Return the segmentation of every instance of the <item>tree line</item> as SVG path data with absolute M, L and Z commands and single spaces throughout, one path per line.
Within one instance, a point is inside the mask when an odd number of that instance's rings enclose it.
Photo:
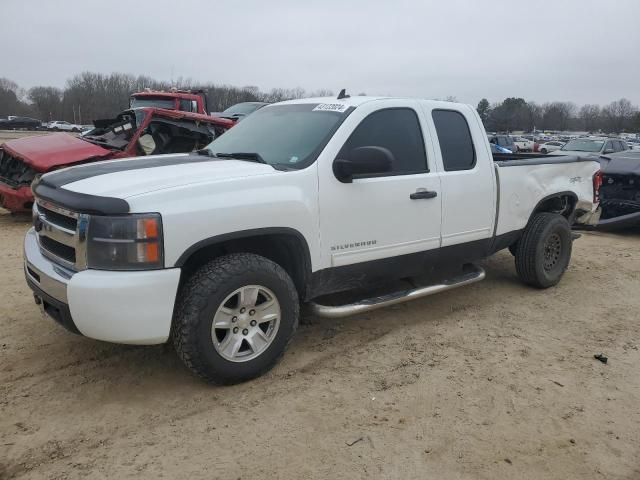
M 526 101 L 522 98 L 507 98 L 502 102 L 491 105 L 485 98 L 478 103 L 477 110 L 488 131 L 529 131 L 538 130 L 602 132 L 607 133 L 640 132 L 640 111 L 627 99 L 623 98 L 612 102 L 604 106 L 589 103 L 578 108 L 573 102 L 552 102 L 541 104 Z
M 82 124 L 90 124 L 94 119 L 111 118 L 128 107 L 130 94 L 149 88 L 153 90 L 168 90 L 174 87 L 180 89 L 198 89 L 206 92 L 209 111 L 221 111 L 236 103 L 251 101 L 276 102 L 285 100 L 315 96 L 328 96 L 333 94 L 330 90 L 320 90 L 309 92 L 301 88 L 275 88 L 268 91 L 261 91 L 258 87 L 252 86 L 239 87 L 227 85 L 218 85 L 211 83 L 199 84 L 189 79 L 181 78 L 174 82 L 159 81 L 147 76 L 137 76 L 119 73 L 106 74 L 91 72 L 83 72 L 74 76 L 66 82 L 65 88 L 46 86 L 36 86 L 27 90 L 20 88 L 17 83 L 5 78 L 0 78 L 0 118 L 12 115 L 35 117 L 43 121 L 62 120 Z
M 209 111 L 221 111 L 236 103 L 251 101 L 275 102 L 289 99 L 332 95 L 330 89 L 308 92 L 301 88 L 275 88 L 265 92 L 254 86 L 239 87 L 209 83 L 200 84 L 189 79 L 180 78 L 175 82 L 159 81 L 147 76 L 137 76 L 120 73 L 105 74 L 92 72 L 82 72 L 69 79 L 64 88 L 48 86 L 38 86 L 25 90 L 9 79 L 0 78 L 0 117 L 11 115 L 30 116 L 44 121 L 59 120 L 87 124 L 96 119 L 112 117 L 129 106 L 129 94 L 149 88 L 155 90 L 168 90 L 173 87 L 181 89 L 202 89 L 207 93 Z M 589 104 L 579 107 L 570 102 L 552 102 L 540 104 L 520 98 L 510 97 L 501 102 L 491 104 L 484 98 L 478 104 L 477 109 L 488 131 L 571 130 L 594 132 L 619 133 L 626 131 L 640 132 L 640 112 L 629 100 L 623 98 L 603 106 Z M 455 101 L 455 97 L 446 97 L 447 101 Z

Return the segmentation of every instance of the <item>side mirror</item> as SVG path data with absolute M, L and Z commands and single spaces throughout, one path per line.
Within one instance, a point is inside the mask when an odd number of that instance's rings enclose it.
M 394 161 L 394 157 L 390 150 L 383 147 L 375 146 L 362 146 L 354 149 L 350 151 L 347 159 L 335 159 L 333 165 L 333 170 L 334 174 L 339 181 L 343 183 L 352 183 L 353 178 L 357 175 L 391 172 Z

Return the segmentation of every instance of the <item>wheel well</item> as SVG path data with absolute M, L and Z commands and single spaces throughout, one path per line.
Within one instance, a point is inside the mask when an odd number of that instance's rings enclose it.
M 280 265 L 289 275 L 297 288 L 300 298 L 304 298 L 307 284 L 311 269 L 308 246 L 302 237 L 291 233 L 271 233 L 237 238 L 222 239 L 218 241 L 214 239 L 191 251 L 186 259 L 181 258 L 176 265 L 182 267 L 181 284 L 196 270 L 205 263 L 219 256 L 234 253 L 253 253 L 269 259 Z
M 571 192 L 565 192 L 546 197 L 540 201 L 532 213 L 530 219 L 531 220 L 535 214 L 545 212 L 560 214 L 566 218 L 570 224 L 572 223 L 576 205 L 577 203 L 577 198 L 575 194 Z

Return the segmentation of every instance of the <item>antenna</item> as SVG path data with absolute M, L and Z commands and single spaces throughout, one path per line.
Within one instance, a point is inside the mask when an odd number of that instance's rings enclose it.
M 346 94 L 346 89 L 342 89 L 339 93 L 337 97 L 337 99 L 341 99 L 350 98 L 350 97 L 351 96 Z

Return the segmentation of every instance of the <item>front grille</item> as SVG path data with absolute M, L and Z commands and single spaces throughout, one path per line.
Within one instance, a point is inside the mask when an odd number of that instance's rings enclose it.
M 61 258 L 67 262 L 75 264 L 76 258 L 75 248 L 65 245 L 48 237 L 44 236 L 40 236 L 39 240 L 41 247 L 50 253 L 57 257 Z
M 54 211 L 47 208 L 40 204 L 37 207 L 39 212 L 41 212 L 49 221 L 69 230 L 75 231 L 77 226 L 77 219 Z
M 85 245 L 78 241 L 79 236 L 77 232 L 79 214 L 36 198 L 34 210 L 34 226 L 38 234 L 38 242 L 43 255 L 66 267 L 78 270 L 85 268 L 83 249 L 78 253 L 79 246 Z
M 33 180 L 36 174 L 34 170 L 22 161 L 12 156 L 7 152 L 0 148 L 0 181 L 12 187 L 17 188 L 23 186 L 29 186 Z

